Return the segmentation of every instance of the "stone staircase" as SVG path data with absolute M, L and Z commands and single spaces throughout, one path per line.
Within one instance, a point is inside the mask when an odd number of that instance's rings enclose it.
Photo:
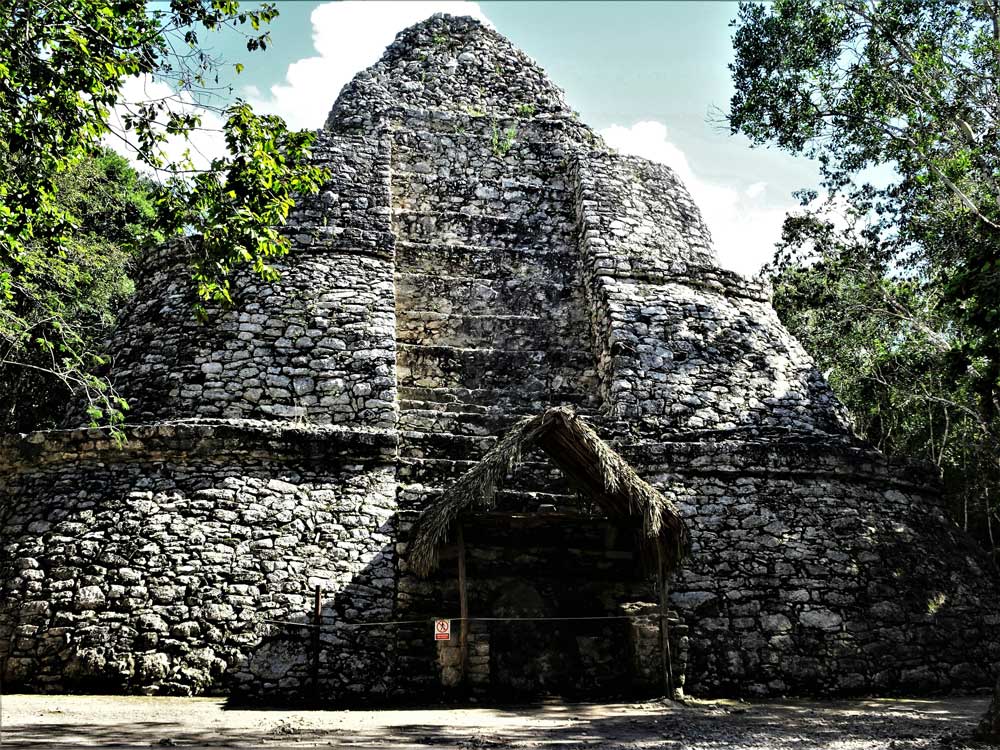
M 517 420 L 556 404 L 572 404 L 580 413 L 595 414 L 600 406 L 595 360 L 591 348 L 590 324 L 577 264 L 575 210 L 561 141 L 547 140 L 549 127 L 518 122 L 518 135 L 505 156 L 493 150 L 491 122 L 464 123 L 462 132 L 442 131 L 441 122 L 395 132 L 392 155 L 392 222 L 396 240 L 396 309 L 400 455 L 397 474 L 399 515 L 403 531 L 422 508 L 475 464 Z M 583 509 L 587 503 L 569 489 L 560 471 L 541 455 L 531 455 L 498 495 L 497 509 L 530 513 L 543 505 Z M 433 608 L 446 613 L 458 606 L 440 588 L 401 572 L 398 600 L 401 611 Z M 425 632 L 399 630 L 400 668 L 425 675 L 436 652 L 427 649 Z
M 449 125 L 434 121 L 392 134 L 392 221 L 396 239 L 397 373 L 400 404 L 401 490 L 417 504 L 445 488 L 480 458 L 518 417 L 535 414 L 550 405 L 570 404 L 583 413 L 596 412 L 598 390 L 586 305 L 578 278 L 575 208 L 568 180 L 565 148 L 548 122 L 517 121 L 514 141 L 505 155 L 496 148 L 492 132 L 500 127 L 484 116 Z M 558 495 L 559 476 L 542 463 L 522 471 L 507 491 L 533 511 L 540 503 L 532 493 Z

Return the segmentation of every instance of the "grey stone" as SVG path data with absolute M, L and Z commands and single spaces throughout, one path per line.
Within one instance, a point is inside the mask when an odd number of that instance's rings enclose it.
M 977 688 L 990 680 L 967 665 L 993 663 L 1000 648 L 997 589 L 988 560 L 941 514 L 934 471 L 888 459 L 854 436 L 844 410 L 803 349 L 778 322 L 767 286 L 719 268 L 708 228 L 678 176 L 666 166 L 614 152 L 575 115 L 543 70 L 494 32 L 469 19 L 436 16 L 401 33 L 383 58 L 344 88 L 311 152 L 329 176 L 318 196 L 301 196 L 285 227 L 292 251 L 274 260 L 282 279 L 271 285 L 242 270 L 233 274 L 234 306 L 210 307 L 204 326 L 190 314 L 187 260 L 198 238 L 181 238 L 147 252 L 109 347 L 115 382 L 131 405 L 124 448 L 73 413 L 62 429 L 0 438 L 0 501 L 5 560 L 21 561 L 1 572 L 0 650 L 19 690 L 66 690 L 73 675 L 150 693 L 236 692 L 262 699 L 307 697 L 311 690 L 311 613 L 317 584 L 326 616 L 319 655 L 321 688 L 330 700 L 432 695 L 457 669 L 427 660 L 428 634 L 388 627 L 356 627 L 359 621 L 423 618 L 454 598 L 454 577 L 416 578 L 405 557 L 417 513 L 494 446 L 517 417 L 560 405 L 572 407 L 649 482 L 677 505 L 692 537 L 691 553 L 670 579 L 669 631 L 677 676 L 691 692 L 768 695 L 810 684 L 817 693 Z M 474 564 L 504 565 L 504 577 L 477 577 L 477 595 L 491 607 L 536 611 L 575 611 L 580 601 L 636 607 L 622 661 L 593 636 L 567 645 L 585 656 L 587 680 L 634 679 L 658 689 L 658 605 L 653 583 L 639 575 L 632 538 L 592 517 L 578 529 L 571 518 L 595 511 L 537 451 L 505 483 L 500 506 L 525 517 L 547 506 L 563 511 L 555 550 L 526 544 L 548 538 L 542 518 L 530 533 L 495 529 L 468 552 Z M 531 663 L 511 666 L 511 648 L 473 631 L 469 683 L 488 691 L 496 665 L 514 679 L 565 679 L 557 642 Z M 504 578 L 530 587 L 556 554 L 568 572 L 548 596 L 505 590 Z M 927 592 L 928 580 L 957 583 Z M 902 556 L 885 539 L 906 544 Z
M 170 666 L 170 662 L 168 656 L 163 653 L 154 653 L 150 654 L 142 654 L 137 657 L 135 663 L 136 677 L 141 684 L 148 685 L 157 683 L 163 680 L 169 674 Z
M 842 624 L 842 620 L 841 616 L 833 612 L 826 610 L 808 610 L 801 613 L 799 617 L 800 622 L 805 626 L 830 631 L 838 630 Z

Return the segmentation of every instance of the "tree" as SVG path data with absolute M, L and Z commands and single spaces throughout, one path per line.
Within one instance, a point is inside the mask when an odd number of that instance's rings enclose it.
M 1000 367 L 1000 189 L 1000 0 L 779 0 L 769 7 L 742 2 L 734 34 L 735 60 L 731 68 L 736 89 L 728 118 L 732 131 L 745 133 L 754 143 L 774 143 L 787 150 L 818 158 L 824 185 L 831 194 L 845 195 L 858 213 L 870 213 L 896 275 L 912 277 L 939 290 L 939 305 L 963 330 L 949 345 L 962 367 L 973 370 L 979 408 L 987 422 L 997 413 Z M 855 184 L 863 169 L 883 164 L 893 165 L 897 179 L 884 188 Z
M 101 381 L 89 374 L 89 366 L 102 363 L 97 353 L 115 318 L 116 312 L 132 293 L 131 267 L 146 244 L 163 239 L 152 227 L 156 220 L 154 204 L 156 186 L 138 173 L 123 157 L 107 149 L 82 159 L 57 176 L 54 185 L 59 207 L 76 220 L 76 230 L 68 235 L 57 254 L 46 240 L 26 242 L 26 272 L 20 276 L 19 308 L 0 307 L 0 417 L 0 431 L 24 431 L 57 425 L 73 391 L 101 391 Z M 91 356 L 74 367 L 61 366 L 54 358 L 60 356 L 53 343 L 67 338 L 84 357 Z
M 80 226 L 81 207 L 59 197 L 66 176 L 101 153 L 102 142 L 111 137 L 133 146 L 136 161 L 158 176 L 157 198 L 151 203 L 155 216 L 138 242 L 154 241 L 159 234 L 195 233 L 201 235 L 200 253 L 192 262 L 192 282 L 202 300 L 229 301 L 228 275 L 236 268 L 247 267 L 268 279 L 275 276 L 269 260 L 288 251 L 288 242 L 275 228 L 285 220 L 296 193 L 316 192 L 323 172 L 307 163 L 312 135 L 289 132 L 280 118 L 256 116 L 246 104 L 218 105 L 220 93 L 213 84 L 222 64 L 199 46 L 199 33 L 228 28 L 246 33 L 248 50 L 267 48 L 268 34 L 260 30 L 278 14 L 271 4 L 244 11 L 236 0 L 171 0 L 165 8 L 147 10 L 146 4 L 122 0 L 17 0 L 0 6 L 0 126 L 5 158 L 0 174 L 0 341 L 4 382 L 16 380 L 15 370 L 49 374 L 64 386 L 87 395 L 90 416 L 96 421 L 120 421 L 126 405 L 110 391 L 107 381 L 89 374 L 101 358 L 94 340 L 69 313 L 76 311 L 90 264 L 120 267 L 113 258 L 96 258 L 97 244 L 83 252 L 73 239 Z M 198 170 L 189 154 L 171 160 L 161 150 L 168 137 L 186 137 L 202 126 L 203 114 L 213 109 L 227 118 L 223 127 L 229 154 Z M 134 76 L 170 83 L 171 93 L 151 101 L 131 103 L 120 98 L 125 82 Z
M 101 340 L 113 321 L 115 312 L 133 290 L 128 269 L 146 242 L 158 238 L 148 230 L 156 218 L 153 202 L 155 186 L 138 174 L 123 157 L 107 150 L 74 163 L 67 171 L 58 174 L 53 184 L 59 208 L 76 219 L 77 227 L 54 253 L 50 241 L 29 239 L 23 246 L 24 269 L 18 278 L 17 305 L 0 306 L 0 429 L 13 432 L 57 425 L 62 407 L 81 379 L 89 378 L 89 362 L 85 360 L 68 367 L 55 360 L 68 351 L 57 352 L 55 342 L 67 340 L 82 357 L 99 350 Z
M 1000 678 L 998 680 L 991 703 L 986 713 L 977 728 L 976 733 L 977 737 L 983 741 L 995 743 L 1000 742 Z
M 828 200 L 866 221 L 859 243 L 851 243 L 850 265 L 878 273 L 934 313 L 935 365 L 963 388 L 983 440 L 989 442 L 992 477 L 997 473 L 996 421 L 1000 402 L 1000 137 L 1000 0 L 779 0 L 769 6 L 741 2 L 734 37 L 735 61 L 730 65 L 736 89 L 727 118 L 732 131 L 745 133 L 755 144 L 770 143 L 817 159 Z M 793 231 L 800 241 L 786 241 L 784 262 L 812 263 L 817 237 Z M 860 181 L 863 170 L 884 164 L 892 165 L 895 177 L 882 187 Z M 823 248 L 824 257 L 844 251 L 844 242 Z M 881 276 L 866 289 L 885 292 Z M 992 491 L 991 523 L 997 504 Z
M 774 289 L 774 305 L 781 320 L 812 355 L 853 418 L 857 430 L 886 454 L 920 458 L 937 465 L 954 518 L 991 548 L 998 547 L 993 528 L 993 490 L 1000 482 L 995 455 L 1000 429 L 1000 420 L 983 423 L 975 388 L 975 375 L 954 368 L 952 343 L 963 335 L 939 305 L 940 290 L 913 277 L 895 278 L 890 265 L 894 256 L 878 246 L 878 234 L 865 234 L 852 225 L 838 229 L 819 213 L 788 217 L 774 265 L 769 269 Z

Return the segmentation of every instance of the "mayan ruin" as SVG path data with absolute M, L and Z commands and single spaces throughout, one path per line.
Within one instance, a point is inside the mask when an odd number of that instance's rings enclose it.
M 273 284 L 241 271 L 231 308 L 212 307 L 204 324 L 195 318 L 183 268 L 197 239 L 177 240 L 150 249 L 110 345 L 117 385 L 130 404 L 124 446 L 77 414 L 60 429 L 0 436 L 0 661 L 7 690 L 234 696 L 250 700 L 403 701 L 421 698 L 630 695 L 773 696 L 919 695 L 992 687 L 1000 659 L 1000 588 L 983 551 L 946 516 L 932 468 L 887 457 L 860 438 L 812 359 L 778 321 L 768 287 L 720 267 L 708 228 L 684 185 L 665 165 L 616 153 L 577 115 L 542 69 L 497 32 L 470 18 L 438 14 L 401 32 L 375 65 L 359 73 L 334 102 L 312 154 L 330 175 L 319 194 L 301 200 L 285 228 L 294 244 Z M 450 640 L 434 640 L 435 619 L 452 620 Z

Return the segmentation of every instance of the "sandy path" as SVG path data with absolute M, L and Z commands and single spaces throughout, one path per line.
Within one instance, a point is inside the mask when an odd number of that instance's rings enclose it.
M 3 697 L 3 748 L 142 748 L 174 746 L 192 748 L 302 748 L 322 747 L 389 750 L 436 747 L 467 748 L 606 748 L 696 750 L 715 748 L 767 748 L 797 750 L 903 750 L 946 747 L 954 750 L 966 745 L 951 738 L 971 728 L 986 706 L 986 697 L 953 697 L 929 700 L 795 701 L 749 704 L 722 701 L 679 704 L 570 704 L 558 702 L 503 708 L 439 708 L 369 711 L 229 710 L 221 699 L 14 695 Z

